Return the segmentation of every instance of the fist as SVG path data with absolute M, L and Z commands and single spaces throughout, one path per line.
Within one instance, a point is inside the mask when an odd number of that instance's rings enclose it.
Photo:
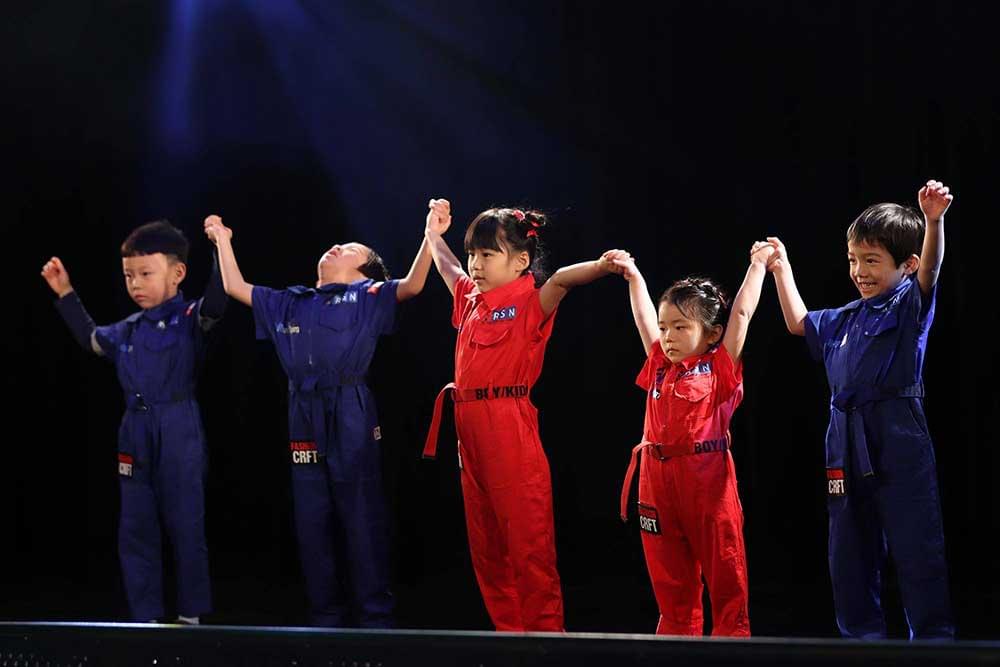
M 950 189 L 941 182 L 934 180 L 930 180 L 918 193 L 918 199 L 921 210 L 924 214 L 926 219 L 930 221 L 939 220 L 944 214 L 950 206 L 954 198 L 950 193 Z
M 204 231 L 210 240 L 217 245 L 220 239 L 224 238 L 228 240 L 232 239 L 232 230 L 223 225 L 221 217 L 217 215 L 209 215 L 204 222 Z
M 445 199 L 431 199 L 428 204 L 429 210 L 426 219 L 426 230 L 439 235 L 444 233 L 449 228 L 451 223 L 450 202 Z
M 49 286 L 60 298 L 73 291 L 67 271 L 61 261 L 58 257 L 52 257 L 49 261 L 44 264 L 41 271 L 41 275 L 45 280 Z

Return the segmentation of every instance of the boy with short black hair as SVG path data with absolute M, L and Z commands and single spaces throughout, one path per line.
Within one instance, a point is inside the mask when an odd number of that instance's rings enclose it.
M 922 370 L 927 338 L 934 314 L 937 280 L 944 250 L 944 215 L 954 198 L 942 183 L 931 179 L 917 194 L 923 218 L 913 209 L 893 204 L 880 204 L 867 208 L 847 230 L 850 275 L 862 298 L 837 309 L 808 311 L 799 295 L 784 246 L 776 237 L 768 239 L 777 251 L 767 266 L 774 274 L 784 318 L 790 333 L 805 336 L 813 357 L 824 362 L 832 396 L 830 422 L 826 438 L 829 524 L 829 560 L 838 628 L 844 636 L 867 639 L 884 638 L 886 630 L 880 599 L 887 555 L 892 554 L 911 639 L 947 639 L 955 636 L 949 598 L 943 532 L 933 446 L 924 416 Z
M 149 621 L 163 617 L 161 519 L 175 556 L 178 591 L 177 608 L 180 622 L 194 624 L 211 609 L 208 557 L 205 535 L 204 482 L 207 463 L 205 437 L 194 393 L 195 378 L 204 354 L 204 335 L 223 314 L 226 298 L 216 264 L 202 298 L 188 301 L 178 289 L 187 272 L 188 243 L 182 232 L 164 219 L 140 226 L 131 233 L 120 248 L 128 294 L 142 310 L 112 325 L 96 326 L 70 282 L 68 274 L 59 257 L 53 257 L 42 267 L 42 276 L 59 298 L 57 309 L 82 347 L 112 361 L 125 394 L 126 408 L 119 431 L 118 463 L 121 497 L 118 550 L 132 620 Z

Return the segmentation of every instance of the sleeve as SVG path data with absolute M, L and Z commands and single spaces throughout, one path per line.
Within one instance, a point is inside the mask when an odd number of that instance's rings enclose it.
M 73 337 L 84 350 L 98 354 L 102 354 L 104 348 L 98 342 L 94 335 L 98 328 L 86 310 L 77 293 L 73 291 L 56 301 L 56 308 L 62 318 L 69 328 Z
M 728 400 L 743 382 L 743 364 L 742 359 L 735 362 L 724 345 L 719 344 L 714 357 L 714 366 L 713 371 L 717 378 L 716 391 L 716 401 L 721 402 Z
M 804 321 L 806 342 L 812 357 L 819 362 L 823 360 L 823 349 L 833 327 L 832 325 L 839 310 L 826 309 L 817 311 L 808 311 Z
M 396 312 L 398 303 L 397 298 L 397 292 L 399 281 L 394 279 L 385 282 L 375 283 L 366 289 L 366 294 L 371 298 L 372 304 L 373 330 L 375 334 L 383 335 L 392 333 L 394 329 Z
M 652 388 L 655 382 L 656 369 L 666 361 L 659 340 L 655 340 L 651 345 L 645 362 L 639 374 L 636 379 L 636 385 L 648 392 Z
M 461 326 L 461 319 L 467 303 L 466 297 L 471 293 L 475 286 L 474 282 L 467 276 L 463 275 L 457 279 L 454 284 L 454 290 L 452 320 L 453 327 L 457 329 Z
M 931 288 L 929 295 L 924 295 L 919 285 L 918 281 L 914 279 L 913 291 L 916 299 L 919 304 L 917 311 L 917 322 L 919 331 L 924 332 L 928 330 L 932 324 L 934 319 L 936 303 L 937 283 Z
M 252 310 L 254 317 L 256 339 L 261 340 L 267 339 L 274 340 L 276 324 L 281 320 L 290 303 L 292 296 L 288 290 L 277 290 L 270 288 L 258 286 L 253 286 L 251 297 Z
M 526 310 L 525 325 L 527 333 L 537 342 L 539 340 L 544 340 L 551 336 L 554 325 L 555 318 L 558 311 L 558 306 L 550 313 L 546 316 L 541 306 L 540 299 L 540 289 L 536 288 L 532 292 L 525 304 Z
M 199 302 L 198 315 L 198 323 L 202 331 L 207 331 L 222 318 L 227 302 L 227 296 L 224 289 L 221 274 L 219 268 L 217 254 L 213 252 L 213 257 L 211 270 L 204 294 Z

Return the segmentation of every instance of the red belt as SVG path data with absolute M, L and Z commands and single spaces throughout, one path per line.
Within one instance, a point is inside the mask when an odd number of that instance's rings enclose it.
M 622 490 L 620 505 L 620 515 L 623 521 L 627 521 L 627 510 L 629 494 L 638 461 L 638 456 L 641 450 L 648 448 L 652 451 L 653 456 L 659 460 L 665 460 L 673 456 L 680 456 L 690 454 L 691 450 L 690 445 L 667 445 L 644 440 L 633 448 Z
M 459 388 L 452 382 L 445 385 L 439 393 L 435 401 L 432 420 L 423 451 L 423 458 L 432 459 L 436 457 L 436 452 L 444 398 L 450 392 L 453 402 L 464 402 L 480 400 L 494 400 L 528 398 L 528 385 L 519 385 L 499 387 L 488 387 L 476 389 L 467 389 Z

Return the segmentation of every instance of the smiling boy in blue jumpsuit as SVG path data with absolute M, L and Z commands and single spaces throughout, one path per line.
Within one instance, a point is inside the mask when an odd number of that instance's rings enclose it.
M 208 555 L 205 537 L 204 484 L 207 465 L 205 436 L 194 392 L 195 378 L 204 356 L 204 335 L 223 314 L 226 299 L 216 265 L 201 300 L 186 300 L 178 288 L 186 273 L 188 243 L 181 232 L 166 221 L 156 221 L 136 228 L 121 246 L 125 281 L 130 297 L 143 310 L 109 326 L 95 326 L 70 282 L 68 274 L 59 257 L 53 257 L 43 266 L 42 275 L 59 298 L 57 309 L 81 346 L 113 362 L 127 401 L 119 432 L 118 464 L 121 498 L 118 551 L 132 620 L 149 621 L 163 617 L 161 520 L 173 550 L 176 565 L 178 592 L 177 606 L 181 622 L 195 624 L 211 607 Z
M 863 211 L 847 232 L 850 275 L 862 298 L 837 309 L 808 311 L 798 293 L 784 247 L 777 238 L 768 239 L 777 250 L 768 266 L 774 274 L 785 321 L 790 333 L 805 336 L 812 356 L 824 362 L 831 391 L 831 417 L 826 439 L 829 527 L 829 560 L 837 622 L 843 636 L 866 639 L 884 638 L 886 631 L 880 596 L 888 550 L 894 562 L 911 639 L 946 639 L 954 637 L 948 590 L 943 531 L 933 448 L 923 411 L 922 369 L 928 333 L 934 314 L 937 280 L 944 250 L 944 215 L 953 200 L 948 188 L 932 179 L 917 195 L 924 220 L 915 210 L 894 204 L 878 204 Z
M 359 243 L 336 244 L 322 255 L 317 268 L 318 278 L 316 288 L 292 287 L 280 291 L 247 283 L 240 274 L 231 243 L 232 231 L 215 215 L 205 220 L 205 233 L 217 244 L 226 292 L 253 309 L 258 337 L 270 339 L 289 378 L 289 423 L 295 523 L 312 622 L 316 626 L 384 628 L 393 626 L 393 606 L 388 573 L 388 531 L 380 468 L 380 434 L 373 395 L 364 382 L 379 336 L 392 330 L 397 302 L 414 297 L 422 290 L 431 264 L 431 255 L 425 240 L 406 278 L 390 281 L 381 259 L 372 249 Z M 351 588 L 347 596 L 341 589 L 342 580 Z

